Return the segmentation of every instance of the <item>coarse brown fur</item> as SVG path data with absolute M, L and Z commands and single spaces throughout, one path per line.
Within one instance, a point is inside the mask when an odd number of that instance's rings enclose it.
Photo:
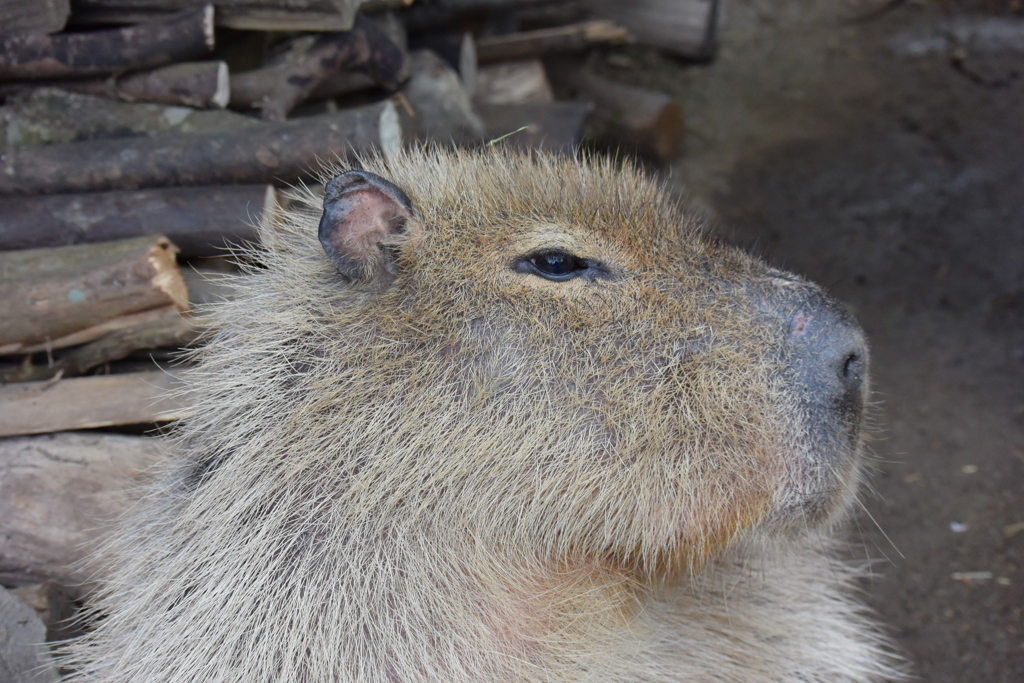
M 310 194 L 269 232 L 239 298 L 216 307 L 216 330 L 189 376 L 198 408 L 178 434 L 174 456 L 103 556 L 111 575 L 95 605 L 104 618 L 71 652 L 76 682 L 567 681 L 876 681 L 899 677 L 885 642 L 850 595 L 854 571 L 832 557 L 826 532 L 850 504 L 857 481 L 860 431 L 842 452 L 824 453 L 806 434 L 813 418 L 795 399 L 779 351 L 780 328 L 764 316 L 763 301 L 780 287 L 814 288 L 708 239 L 653 181 L 628 166 L 537 155 L 426 150 L 364 160 L 361 166 L 405 190 L 416 215 L 387 253 L 396 260 L 385 276 L 371 254 L 360 279 L 343 278 L 315 239 L 321 200 Z M 526 253 L 551 247 L 602 261 L 606 277 L 553 282 L 509 267 Z

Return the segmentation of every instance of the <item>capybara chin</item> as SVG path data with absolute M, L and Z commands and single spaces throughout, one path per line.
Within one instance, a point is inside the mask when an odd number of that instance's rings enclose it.
M 109 576 L 95 603 L 95 630 L 70 650 L 74 680 L 130 683 L 643 681 L 830 682 L 898 679 L 899 664 L 851 594 L 854 571 L 830 556 L 828 532 L 850 506 L 857 486 L 868 363 L 864 336 L 849 314 L 817 287 L 709 239 L 652 179 L 614 163 L 492 150 L 477 152 L 411 151 L 334 170 L 323 199 L 309 195 L 268 231 L 237 299 L 216 306 L 214 332 L 189 376 L 197 404 L 156 481 L 101 557 Z

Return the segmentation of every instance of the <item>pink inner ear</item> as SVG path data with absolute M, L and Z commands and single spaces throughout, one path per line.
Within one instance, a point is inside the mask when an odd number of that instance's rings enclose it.
M 321 243 L 341 273 L 352 279 L 364 280 L 373 278 L 388 266 L 379 247 L 393 242 L 393 237 L 404 231 L 406 221 L 411 218 L 408 200 L 400 190 L 381 178 L 362 172 L 349 172 L 338 177 L 328 184 L 319 234 Z
M 370 249 L 389 240 L 392 234 L 400 230 L 403 216 L 396 212 L 395 202 L 371 187 L 355 192 L 339 200 L 338 209 L 342 214 L 332 236 L 337 250 L 346 254 L 351 258 L 360 260 L 366 257 Z

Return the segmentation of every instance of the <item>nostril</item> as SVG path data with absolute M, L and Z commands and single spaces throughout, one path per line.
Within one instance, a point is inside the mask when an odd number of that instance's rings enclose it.
M 859 389 L 863 382 L 864 367 L 861 355 L 855 352 L 851 352 L 845 357 L 842 368 L 842 378 L 849 389 Z

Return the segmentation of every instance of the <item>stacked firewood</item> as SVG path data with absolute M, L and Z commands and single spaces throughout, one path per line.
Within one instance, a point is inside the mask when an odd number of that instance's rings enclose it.
M 67 636 L 57 620 L 87 588 L 87 575 L 73 563 L 84 555 L 102 522 L 117 516 L 128 500 L 126 484 L 158 460 L 162 441 L 139 433 L 188 414 L 188 397 L 175 392 L 178 350 L 200 341 L 204 329 L 193 307 L 229 295 L 238 276 L 226 254 L 230 246 L 258 239 L 256 229 L 288 203 L 287 187 L 301 182 L 315 188 L 322 167 L 368 149 L 390 152 L 413 142 L 462 145 L 499 144 L 569 153 L 588 143 L 664 161 L 681 153 L 683 113 L 676 99 L 601 75 L 610 49 L 634 43 L 691 60 L 707 60 L 714 49 L 720 0 L 324 0 L 218 0 L 204 6 L 185 0 L 0 0 L 0 120 L 6 133 L 0 168 L 0 584 L 14 588 L 48 620 L 51 639 Z

